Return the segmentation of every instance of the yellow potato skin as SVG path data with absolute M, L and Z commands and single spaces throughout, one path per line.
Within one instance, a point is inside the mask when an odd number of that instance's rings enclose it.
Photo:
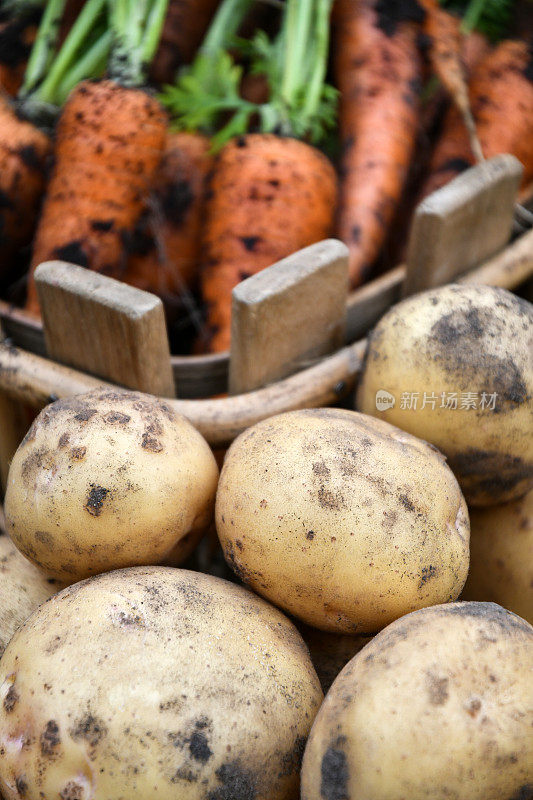
M 0 793 L 8 800 L 20 800 L 22 784 L 24 800 L 56 799 L 109 800 L 297 800 L 300 764 L 307 736 L 323 696 L 305 644 L 291 622 L 276 609 L 243 588 L 217 578 L 185 570 L 161 567 L 138 567 L 100 575 L 69 587 L 40 608 L 11 640 L 0 663 Z
M 392 307 L 381 319 L 369 337 L 364 369 L 356 396 L 356 408 L 364 413 L 373 415 L 434 444 L 447 456 L 449 465 L 456 475 L 469 505 L 492 505 L 518 498 L 533 487 L 533 305 L 503 289 L 481 286 L 452 284 L 413 296 Z M 376 394 L 384 389 L 395 397 L 394 407 L 379 411 L 376 406 Z M 418 393 L 417 409 L 402 408 L 402 393 Z M 490 403 L 489 394 L 497 393 L 495 410 L 480 409 L 482 392 L 487 394 L 484 404 Z M 444 408 L 450 393 L 457 393 L 457 409 Z M 468 407 L 468 392 L 475 394 L 476 409 Z M 427 399 L 436 395 L 435 408 Z M 426 392 L 426 407 L 421 408 Z
M 286 413 L 267 419 L 244 432 L 229 448 L 222 471 L 216 501 L 216 527 L 227 560 L 237 575 L 257 592 L 306 623 L 319 629 L 349 634 L 375 632 L 399 616 L 417 608 L 457 598 L 467 576 L 469 527 L 466 505 L 455 478 L 436 449 L 383 422 L 351 411 L 336 409 L 313 409 Z
M 314 723 L 304 755 L 301 800 L 503 800 L 531 797 L 533 782 L 532 736 L 533 714 L 533 629 L 527 622 L 492 603 L 455 603 L 431 607 L 406 615 L 383 630 L 344 668 L 329 692 Z
M 485 509 L 472 509 L 471 514 L 471 557 L 469 573 L 462 597 L 463 599 L 493 601 L 514 612 L 533 624 L 533 490 L 524 497 L 513 502 Z
M 203 438 L 186 419 L 178 415 L 163 401 L 148 395 L 117 390 L 97 390 L 90 393 L 55 402 L 41 412 L 18 449 L 10 466 L 5 503 L 6 529 L 21 552 L 52 576 L 69 583 L 100 572 L 127 566 L 159 563 L 172 550 L 174 563 L 187 557 L 212 519 L 218 472 L 214 456 Z
M 36 609 L 50 597 L 64 587 L 61 583 L 45 574 L 21 555 L 8 536 L 0 534 L 0 658 L 12 636 L 30 615 Z

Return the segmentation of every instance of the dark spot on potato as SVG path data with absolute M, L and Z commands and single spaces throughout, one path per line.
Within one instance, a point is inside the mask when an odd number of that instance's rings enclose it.
M 207 800 L 255 800 L 257 796 L 256 783 L 254 776 L 251 772 L 242 768 L 240 764 L 235 761 L 221 766 L 216 772 L 215 775 L 222 785 L 209 793 Z
M 70 452 L 70 456 L 72 460 L 82 460 L 85 456 L 87 450 L 85 446 L 78 447 L 72 448 Z
M 313 540 L 315 536 L 315 535 L 314 531 L 308 531 L 306 535 L 306 538 L 309 540 Z
M 516 794 L 513 795 L 509 800 L 533 800 L 533 784 L 529 783 L 520 787 Z
M 84 800 L 84 791 L 81 785 L 74 781 L 69 781 L 59 793 L 61 800 Z
M 513 630 L 520 631 L 527 634 L 528 636 L 533 637 L 533 633 L 532 626 L 520 617 L 513 613 L 492 602 L 464 601 L 459 601 L 439 608 L 440 613 L 457 616 L 476 618 L 485 621 L 495 623 L 506 632 Z
M 423 567 L 421 571 L 421 575 L 420 580 L 418 585 L 418 589 L 422 588 L 426 582 L 432 578 L 437 574 L 437 570 L 435 566 L 430 565 L 427 567 Z
M 97 412 L 97 409 L 83 409 L 74 415 L 74 420 L 81 422 L 86 422 L 92 418 Z
M 235 544 L 240 551 L 242 552 L 244 548 L 244 546 L 241 540 L 237 540 L 236 539 Z
M 471 493 L 478 491 L 491 495 L 495 495 L 511 491 L 521 482 L 533 480 L 533 463 L 527 463 L 520 458 L 506 453 L 471 448 L 460 453 L 448 454 L 448 462 L 451 469 L 465 484 L 465 489 Z
M 93 516 L 100 516 L 104 501 L 109 492 L 109 490 L 103 487 L 92 484 L 89 492 L 85 506 L 86 510 Z
M 119 412 L 115 411 L 107 413 L 104 417 L 104 421 L 108 424 L 126 424 L 130 421 L 131 417 L 129 415 Z
M 318 476 L 326 479 L 330 477 L 331 471 L 324 462 L 315 462 L 312 466 L 313 473 Z
M 142 435 L 142 448 L 151 452 L 157 453 L 162 451 L 163 447 L 159 440 L 147 432 Z
M 67 446 L 70 440 L 70 438 L 69 434 L 65 432 L 61 435 L 59 439 L 58 445 L 59 449 Z
M 60 744 L 59 728 L 57 724 L 54 720 L 50 720 L 47 724 L 40 738 L 40 743 L 41 755 L 50 757 L 55 754 Z
M 20 698 L 18 693 L 14 685 L 11 685 L 4 699 L 3 706 L 6 713 L 11 713 L 15 707 Z
M 213 754 L 209 746 L 207 738 L 201 731 L 196 730 L 189 739 L 189 751 L 194 759 L 202 763 L 206 763 Z
M 404 494 L 399 496 L 399 500 L 402 504 L 408 511 L 413 512 L 415 511 L 415 507 L 408 497 L 408 496 Z
M 43 531 L 36 531 L 34 535 L 36 540 L 38 541 L 46 547 L 51 550 L 54 548 L 54 541 L 53 537 L 50 533 Z
M 91 714 L 88 713 L 76 722 L 70 733 L 71 738 L 75 741 L 85 740 L 92 748 L 97 746 L 101 740 L 107 733 L 107 729 L 103 722 Z
M 53 655 L 58 650 L 61 645 L 62 641 L 61 636 L 57 635 L 48 643 L 45 649 L 45 653 L 49 655 Z M 70 595 L 63 595 L 67 597 Z
M 21 468 L 21 474 L 24 479 L 28 479 L 32 472 L 37 472 L 43 465 L 45 457 L 48 453 L 48 450 L 44 447 L 40 447 L 29 454 L 23 462 Z
M 321 797 L 325 800 L 350 800 L 348 789 L 349 770 L 346 756 L 344 752 L 338 748 L 342 741 L 338 740 L 335 746 L 327 749 L 322 759 L 321 766 Z
M 338 492 L 333 493 L 333 492 L 327 489 L 322 485 L 318 492 L 318 501 L 322 508 L 327 508 L 333 510 L 339 510 L 345 504 L 343 496 Z
M 306 744 L 307 740 L 306 737 L 297 736 L 293 747 L 281 757 L 281 770 L 279 774 L 279 778 L 290 776 L 300 771 Z
M 15 782 L 15 786 L 18 793 L 21 797 L 25 797 L 28 787 L 28 786 L 24 776 L 21 776 L 16 778 Z
M 481 708 L 481 701 L 477 698 L 473 698 L 466 706 L 466 710 L 469 715 L 473 718 L 477 717 Z
M 448 687 L 449 685 L 449 678 L 445 676 L 443 677 L 436 675 L 431 672 L 426 672 L 426 685 L 430 704 L 437 706 L 443 705 L 447 702 L 449 695 Z

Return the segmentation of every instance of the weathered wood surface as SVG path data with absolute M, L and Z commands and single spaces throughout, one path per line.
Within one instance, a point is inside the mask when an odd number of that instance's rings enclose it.
M 341 241 L 329 239 L 305 248 L 239 284 L 232 291 L 232 322 L 229 370 L 229 394 L 241 394 L 281 379 L 341 347 L 345 339 L 346 302 L 348 291 L 348 249 Z
M 522 164 L 512 155 L 498 155 L 467 170 L 422 201 L 415 212 L 411 228 L 406 261 L 407 269 L 402 291 L 404 296 L 453 281 L 467 270 L 493 256 L 508 243 L 513 227 L 515 202 L 523 172 Z
M 176 397 L 163 306 L 161 300 L 154 295 L 95 272 L 59 261 L 42 263 L 34 273 L 42 314 L 46 350 L 50 358 L 130 388 L 166 397 Z

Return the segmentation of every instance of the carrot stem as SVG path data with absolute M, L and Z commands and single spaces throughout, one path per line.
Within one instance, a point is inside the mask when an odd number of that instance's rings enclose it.
M 330 0 L 318 0 L 314 34 L 315 49 L 314 56 L 314 67 L 308 84 L 308 88 L 302 114 L 305 119 L 310 119 L 317 114 L 320 106 L 326 74 L 329 49 L 329 40 L 331 5 Z
M 66 77 L 67 72 L 72 66 L 72 62 L 77 56 L 79 49 L 96 22 L 105 7 L 106 0 L 87 0 L 65 40 L 51 67 L 47 76 L 35 94 L 41 102 L 53 105 L 60 105 L 57 99 L 56 94 L 59 85 Z M 83 77 L 90 77 L 86 73 Z
M 246 14 L 253 4 L 254 0 L 224 0 L 219 7 L 212 21 L 208 31 L 200 47 L 200 53 L 204 55 L 216 55 L 220 49 L 228 46 L 232 39 L 236 34 Z
M 53 58 L 63 12 L 67 0 L 49 0 L 45 8 L 36 38 L 32 48 L 25 72 L 23 84 L 18 95 L 23 97 L 29 94 L 44 76 Z
M 285 17 L 284 34 L 286 38 L 285 56 L 280 95 L 284 103 L 289 107 L 293 106 L 302 84 L 302 66 L 306 61 L 308 54 L 306 50 L 309 45 L 313 8 L 313 0 L 287 0 L 287 9 Z
M 483 12 L 484 7 L 486 4 L 486 0 L 472 0 L 463 17 L 461 25 L 461 32 L 466 35 L 472 31 L 476 27 Z
M 79 57 L 72 69 L 71 68 L 56 89 L 55 98 L 59 105 L 63 105 L 73 88 L 80 82 L 90 76 L 98 76 L 105 72 L 106 67 L 112 43 L 112 35 L 111 31 L 105 31 L 97 39 L 87 52 Z
M 157 48 L 169 0 L 108 0 L 110 25 L 114 38 L 108 69 L 109 76 L 125 87 L 139 87 L 145 83 L 146 69 Z

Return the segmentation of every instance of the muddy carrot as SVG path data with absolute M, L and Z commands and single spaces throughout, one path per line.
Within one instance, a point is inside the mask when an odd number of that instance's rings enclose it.
M 449 94 L 462 116 L 470 138 L 472 150 L 477 160 L 482 160 L 483 156 L 481 150 L 470 106 L 465 70 L 461 55 L 462 47 L 462 37 L 459 19 L 450 14 L 440 7 L 437 0 L 417 0 L 426 12 L 423 28 L 427 38 L 429 57 L 435 73 Z
M 208 321 L 207 337 L 209 351 L 225 351 L 229 347 L 231 322 L 231 291 L 239 282 L 301 248 L 331 235 L 337 188 L 335 172 L 329 160 L 315 148 L 293 138 L 284 138 L 269 134 L 251 134 L 230 141 L 216 157 L 207 206 L 204 233 L 204 267 L 201 280 L 203 297 L 207 305 Z
M 166 118 L 157 100 L 138 87 L 145 82 L 145 67 L 153 54 L 163 21 L 166 2 L 153 0 L 141 9 L 135 0 L 110 4 L 111 23 L 115 36 L 115 45 L 110 54 L 108 71 L 113 79 L 94 83 L 85 81 L 76 86 L 65 105 L 57 127 L 54 171 L 51 177 L 34 243 L 32 270 L 43 261 L 58 258 L 120 278 L 126 267 L 128 245 L 145 204 L 151 182 L 161 159 L 166 135 Z M 27 309 L 36 313 L 38 306 L 34 282 L 29 277 Z
M 158 295 L 170 306 L 177 301 L 186 289 L 191 289 L 197 281 L 201 250 L 201 231 L 203 223 L 205 180 L 214 160 L 209 152 L 210 142 L 205 136 L 183 132 L 169 132 L 163 156 L 152 183 L 148 211 L 142 222 L 142 232 L 139 238 L 134 237 L 131 254 L 123 278 L 126 282 Z
M 502 153 L 511 153 L 521 161 L 524 167 L 524 185 L 533 179 L 533 86 L 533 55 L 525 42 L 508 40 L 501 43 L 479 63 L 473 74 L 470 85 L 470 100 L 482 150 L 486 158 Z M 460 115 L 452 108 L 447 114 L 442 133 L 432 156 L 429 176 L 422 189 L 421 197 L 425 197 L 445 184 L 475 161 L 469 143 L 468 135 Z
M 342 146 L 340 202 L 337 233 L 350 249 L 350 275 L 352 286 L 357 286 L 367 277 L 384 241 L 388 227 L 397 207 L 413 152 L 417 128 L 421 67 L 421 61 L 417 47 L 417 24 L 424 19 L 423 9 L 415 2 L 407 5 L 407 14 L 395 12 L 402 4 L 377 3 L 373 0 L 338 0 L 336 11 L 337 40 L 335 68 L 340 96 L 339 124 Z
M 46 181 L 45 172 L 46 160 L 51 148 L 51 143 L 47 136 L 30 123 L 18 118 L 8 100 L 0 96 L 0 275 L 3 279 L 8 276 L 18 250 L 28 243 L 33 231 Z

